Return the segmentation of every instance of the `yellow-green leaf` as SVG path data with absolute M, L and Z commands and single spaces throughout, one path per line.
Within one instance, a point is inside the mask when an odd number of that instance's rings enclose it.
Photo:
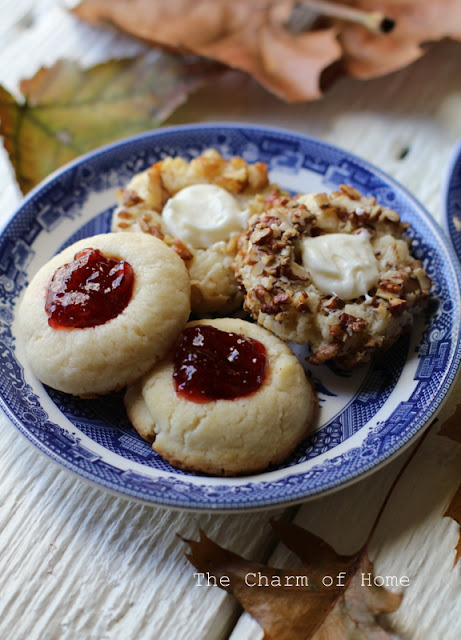
M 165 55 L 147 55 L 134 58 L 114 60 L 84 69 L 72 60 L 61 60 L 52 67 L 40 69 L 34 77 L 21 82 L 20 88 L 25 100 L 18 103 L 7 90 L 0 86 L 0 132 L 21 189 L 24 194 L 56 169 L 72 159 L 103 144 L 159 126 L 186 99 L 188 94 L 222 72 L 222 67 L 209 61 Z

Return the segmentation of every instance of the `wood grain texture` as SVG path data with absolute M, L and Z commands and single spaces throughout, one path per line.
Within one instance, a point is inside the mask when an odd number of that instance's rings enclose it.
M 158 509 L 123 500 L 91 486 L 52 464 L 33 448 L 13 429 L 5 416 L 0 415 L 0 637 L 5 640 L 81 640 L 172 640 L 214 640 L 230 637 L 234 640 L 253 640 L 263 637 L 259 626 L 246 615 L 241 616 L 232 598 L 215 587 L 196 587 L 192 568 L 184 558 L 184 543 L 176 536 L 197 537 L 199 526 L 214 540 L 252 559 L 282 564 L 294 562 L 283 548 L 277 547 L 267 521 L 274 512 L 233 515 L 202 515 Z M 418 63 L 391 76 L 366 82 L 343 78 L 321 102 L 288 106 L 262 90 L 253 80 L 233 72 L 213 85 L 198 92 L 169 122 L 173 123 L 220 120 L 250 122 L 286 127 L 339 145 L 373 162 L 413 192 L 436 219 L 440 219 L 440 193 L 448 160 L 461 134 L 461 45 L 447 42 L 438 46 Z M 388 620 L 397 635 L 414 640 L 456 640 L 461 637 L 460 564 L 452 568 L 458 528 L 454 522 L 441 517 L 459 480 L 461 446 L 440 437 L 434 428 L 412 463 L 389 504 L 375 538 L 372 553 L 378 575 L 408 575 L 410 580 L 401 609 Z M 55 0 L 5 0 L 0 11 L 9 18 L 0 22 L 0 83 L 15 91 L 18 80 L 62 56 L 74 57 L 89 65 L 116 55 L 135 53 L 141 46 L 117 35 L 86 26 L 67 14 Z M 380 471 L 334 494 L 308 502 L 299 511 L 295 521 L 322 536 L 344 553 L 356 549 L 365 536 L 389 486 L 407 454 L 403 455 Z M 0 156 L 0 224 L 4 223 L 21 199 L 4 154 Z M 461 399 L 459 382 L 441 413 L 447 416 Z

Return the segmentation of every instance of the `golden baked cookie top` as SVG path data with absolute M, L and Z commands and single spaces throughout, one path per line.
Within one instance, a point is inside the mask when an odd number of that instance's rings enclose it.
M 109 233 L 86 238 L 75 243 L 51 259 L 37 272 L 25 292 L 18 314 L 26 355 L 33 372 L 44 383 L 56 389 L 78 396 L 91 396 L 108 393 L 132 383 L 143 375 L 168 351 L 187 321 L 190 313 L 190 288 L 189 277 L 184 264 L 174 252 L 159 240 L 147 235 L 142 237 Z M 121 261 L 133 270 L 132 291 L 119 308 L 111 309 L 109 316 L 99 317 L 101 306 L 115 307 L 112 295 L 106 305 L 104 300 L 95 308 L 86 304 L 84 298 L 100 292 L 102 282 L 98 281 L 98 266 L 84 274 L 84 289 L 73 286 L 64 291 L 58 287 L 55 292 L 58 297 L 64 294 L 64 314 L 71 317 L 65 326 L 58 317 L 56 323 L 51 315 L 53 304 L 50 294 L 57 273 L 60 279 L 68 280 L 69 274 L 62 276 L 62 266 L 75 264 L 88 250 L 101 252 L 102 256 Z M 114 282 L 103 284 L 111 295 Z M 117 270 L 115 283 L 121 277 Z M 77 304 L 83 299 L 84 305 Z M 73 305 L 76 309 L 68 312 Z
M 184 333 L 194 331 L 192 338 L 199 351 L 204 349 L 200 362 L 209 365 L 209 376 L 204 387 L 200 379 L 187 389 L 182 386 L 183 382 L 200 373 L 197 359 L 184 348 L 184 335 L 177 347 L 139 383 L 128 389 L 125 399 L 128 415 L 140 435 L 152 443 L 155 450 L 173 465 L 185 470 L 216 475 L 239 475 L 261 471 L 284 460 L 307 435 L 313 425 L 317 404 L 313 388 L 296 356 L 286 344 L 272 333 L 254 323 L 232 318 L 222 318 L 188 323 Z M 245 364 L 240 362 L 239 343 L 249 339 L 258 344 L 252 356 L 252 360 L 264 355 L 264 367 L 260 359 L 253 376 L 249 374 Z M 214 359 L 215 341 L 210 347 L 207 343 L 206 328 L 224 336 L 227 357 L 231 362 L 223 363 Z M 235 347 L 226 342 L 228 335 L 233 335 Z
M 136 231 L 150 234 L 158 237 L 175 250 L 185 262 L 191 277 L 191 301 L 193 312 L 227 314 L 242 304 L 242 297 L 231 269 L 231 263 L 236 251 L 236 239 L 246 228 L 250 216 L 260 209 L 262 197 L 270 191 L 267 166 L 261 162 L 252 164 L 237 156 L 226 161 L 216 149 L 209 149 L 189 162 L 181 157 L 168 157 L 133 177 L 125 189 L 117 190 L 118 206 L 113 215 L 112 231 Z

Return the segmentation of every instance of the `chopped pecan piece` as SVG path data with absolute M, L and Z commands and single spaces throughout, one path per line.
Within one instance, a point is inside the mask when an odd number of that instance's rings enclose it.
M 265 226 L 270 227 L 274 224 L 277 228 L 281 223 L 281 219 L 275 216 L 267 214 L 263 214 L 261 217 L 260 222 L 264 224 Z
M 281 266 L 280 270 L 280 274 L 290 280 L 295 281 L 308 281 L 309 277 L 302 267 L 296 263 L 289 264 L 291 265 L 286 264 Z
M 345 303 L 342 299 L 337 296 L 334 296 L 322 305 L 326 309 L 333 310 L 337 310 L 342 309 L 345 307 Z
M 410 277 L 411 278 L 407 278 L 404 284 L 403 288 L 403 292 L 405 296 L 409 294 L 417 292 L 420 288 L 420 284 L 418 280 L 416 278 Z
M 265 273 L 265 266 L 263 262 L 259 261 L 254 264 L 251 271 L 253 277 L 258 277 Z
M 276 191 L 278 190 L 273 190 L 265 199 L 265 203 L 271 207 L 283 206 L 287 204 L 288 200 L 287 196 L 282 196 Z
M 278 313 L 281 309 L 276 305 L 272 302 L 270 302 L 270 303 L 262 305 L 261 308 L 261 312 L 270 315 L 274 315 Z
M 393 294 L 384 290 L 380 287 L 379 287 L 375 295 L 377 298 L 381 298 L 385 300 L 391 300 L 396 298 L 397 297 Z M 374 306 L 378 306 L 377 301 L 374 301 Z
M 123 204 L 126 206 L 132 206 L 140 203 L 143 202 L 143 198 L 142 198 L 134 191 L 126 189 L 122 189 L 122 196 Z
M 385 208 L 382 212 L 379 219 L 382 221 L 388 220 L 390 222 L 395 223 L 399 223 L 400 221 L 400 215 L 395 211 L 391 209 L 387 208 Z
M 369 213 L 369 217 L 371 221 L 376 220 L 378 219 L 381 213 L 381 208 L 379 205 L 376 205 L 372 206 Z
M 149 233 L 153 236 L 158 238 L 161 240 L 165 239 L 164 238 L 164 235 L 159 226 L 153 225 L 151 225 L 149 229 Z
M 274 291 L 275 295 L 270 302 L 261 306 L 261 311 L 270 315 L 275 315 L 280 313 L 284 311 L 283 306 L 292 302 L 292 298 L 290 294 L 284 291 L 278 290 L 277 289 Z
M 248 177 L 249 185 L 254 191 L 259 191 L 265 188 L 268 183 L 268 171 L 267 164 L 262 162 L 258 162 L 253 165 L 248 165 Z
M 342 347 L 340 343 L 333 342 L 320 348 L 315 354 L 307 359 L 310 363 L 318 365 L 323 363 L 330 359 L 338 356 L 341 351 Z
M 262 302 L 264 302 L 266 299 L 267 292 L 265 288 L 261 285 L 258 285 L 253 288 L 253 293 L 256 297 L 256 298 Z
M 336 323 L 329 326 L 329 334 L 332 336 L 336 337 L 343 333 L 344 330 L 339 323 Z
M 360 192 L 351 186 L 349 185 L 341 184 L 340 187 L 340 193 L 349 196 L 351 199 L 356 200 L 360 200 L 362 196 L 361 196 Z
M 401 314 L 407 305 L 407 301 L 403 300 L 397 298 L 395 298 L 389 301 L 389 309 L 392 315 L 395 316 Z
M 232 193 L 238 194 L 245 190 L 248 184 L 248 180 L 247 175 L 244 179 L 240 176 L 234 177 L 222 175 L 215 178 L 214 182 L 216 185 L 221 187 Z
M 270 275 L 269 276 L 263 277 L 262 280 L 262 285 L 267 289 L 265 290 L 269 291 L 273 290 L 276 279 L 274 276 Z
M 430 288 L 432 284 L 431 280 L 423 268 L 416 269 L 414 274 L 418 281 L 421 289 L 423 293 L 428 294 Z
M 274 296 L 273 301 L 274 303 L 278 305 L 287 304 L 291 302 L 292 300 L 291 296 L 287 293 L 285 291 Z
M 287 243 L 279 240 L 273 240 L 270 244 L 270 249 L 271 251 L 276 252 L 280 250 L 285 248 L 287 245 Z
M 187 261 L 191 260 L 193 257 L 193 255 L 182 241 L 178 238 L 174 238 L 172 248 L 179 256 L 182 260 Z
M 275 256 L 271 254 L 266 254 L 261 259 L 264 265 L 268 266 L 274 263 L 275 261 Z
M 317 237 L 325 234 L 325 230 L 320 227 L 312 227 L 310 234 L 311 237 Z
M 271 227 L 266 227 L 264 228 L 255 229 L 255 230 L 252 234 L 250 239 L 252 243 L 256 245 L 263 244 L 271 237 L 273 233 Z
M 317 194 L 313 196 L 317 204 L 320 208 L 329 207 L 329 200 L 328 196 L 325 192 Z
M 383 291 L 393 294 L 397 296 L 399 295 L 402 289 L 403 285 L 402 283 L 386 281 L 380 283 L 380 285 L 379 290 Z
M 296 301 L 295 299 L 295 304 L 297 311 L 298 311 L 302 313 L 310 312 L 310 308 L 308 304 L 308 294 L 304 291 L 303 291 L 298 294 Z
M 339 325 L 342 329 L 346 329 L 350 328 L 354 333 L 362 332 L 367 326 L 367 321 L 362 318 L 353 316 L 346 313 L 344 313 L 339 316 Z

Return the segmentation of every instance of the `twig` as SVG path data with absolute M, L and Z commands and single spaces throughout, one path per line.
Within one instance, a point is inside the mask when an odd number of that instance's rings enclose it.
M 391 496 L 404 473 L 420 448 L 423 442 L 431 430 L 431 428 L 436 421 L 435 419 L 419 439 L 410 455 L 402 466 L 390 487 L 386 495 L 374 522 L 369 532 L 365 543 L 364 548 L 368 546 L 376 530 L 382 516 L 386 508 Z
M 312 10 L 315 14 L 314 19 L 319 15 L 333 17 L 339 19 L 356 23 L 361 25 L 375 33 L 386 34 L 391 32 L 395 26 L 395 21 L 378 11 L 367 11 L 325 0 L 301 0 L 296 3 L 288 20 L 287 26 L 291 31 L 299 33 L 312 23 Z

